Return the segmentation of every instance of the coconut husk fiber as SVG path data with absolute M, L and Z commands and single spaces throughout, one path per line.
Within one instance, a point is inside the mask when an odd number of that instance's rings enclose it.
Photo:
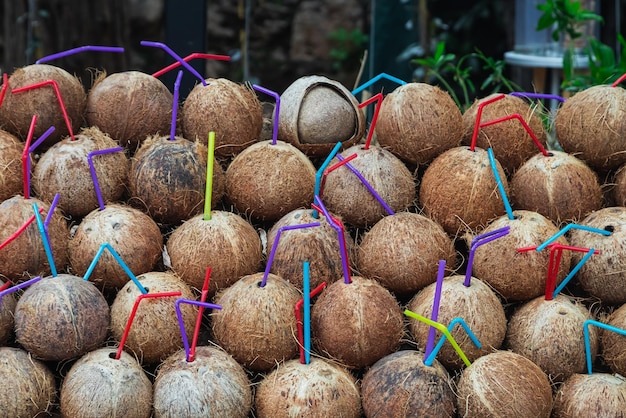
M 0 202 L 20 193 L 23 187 L 22 165 L 21 161 L 24 145 L 17 137 L 4 130 L 0 130 Z
M 600 329 L 600 352 L 601 356 L 612 372 L 622 376 L 626 375 L 626 339 L 623 334 L 614 331 L 609 329 Z M 626 305 L 622 305 L 610 314 L 605 323 L 610 326 L 622 330 L 626 329 Z
M 4 295 L 1 299 L 0 310 L 0 345 L 6 345 L 10 340 L 13 335 L 14 327 L 14 312 L 17 301 L 15 296 L 12 292 Z M 0 287 L 2 286 L 7 282 L 0 279 Z
M 569 418 L 589 416 L 619 417 L 626 409 L 626 379 L 620 375 L 597 372 L 592 374 L 574 374 L 559 387 L 554 396 L 553 418 Z

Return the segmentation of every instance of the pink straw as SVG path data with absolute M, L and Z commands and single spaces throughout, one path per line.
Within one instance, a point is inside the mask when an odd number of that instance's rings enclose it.
M 3 84 L 1 88 L 0 89 L 0 108 L 2 104 L 5 96 L 5 95 L 8 85 L 8 77 L 7 73 L 4 73 L 3 76 Z
M 93 162 L 93 156 L 116 152 L 123 151 L 122 147 L 109 148 L 111 149 L 98 150 L 90 152 L 87 157 L 90 171 L 96 194 L 99 204 L 100 210 L 104 210 L 105 208 L 104 202 L 99 184 L 97 176 Z
M 479 103 L 477 109 L 476 121 L 475 121 L 473 133 L 470 146 L 470 150 L 474 152 L 480 125 L 481 118 L 482 116 L 483 108 L 488 105 L 496 101 L 503 99 L 505 96 L 503 93 L 492 98 Z
M 443 280 L 445 271 L 446 261 L 440 259 L 438 267 L 438 272 L 435 290 L 431 319 L 433 322 L 437 322 L 440 303 Z M 429 333 L 425 350 L 425 355 L 424 359 L 427 359 L 434 347 L 435 342 L 436 330 L 432 325 L 429 329 Z
M 320 190 L 319 191 L 318 195 L 322 197 L 327 176 L 331 172 L 346 164 L 356 158 L 357 158 L 357 154 L 355 153 L 347 157 L 342 161 L 340 161 L 332 166 L 323 171 L 323 176 L 321 180 Z
M 197 342 L 199 335 L 200 327 L 203 315 L 204 310 L 204 306 L 200 306 L 199 309 L 195 326 L 194 330 L 193 339 L 189 351 L 187 361 L 189 362 L 193 362 L 195 358 L 195 354 Z M 205 303 L 208 296 L 209 290 L 209 286 L 212 269 L 211 267 L 207 267 L 204 280 L 203 287 L 201 291 L 201 295 L 200 302 Z
M 34 63 L 39 64 L 60 58 L 75 54 L 81 52 L 87 51 L 106 52 L 112 52 L 119 53 L 124 52 L 124 48 L 120 47 L 96 46 L 82 46 L 54 54 L 39 59 Z
M 364 149 L 368 150 L 370 146 L 371 141 L 374 131 L 380 109 L 383 99 L 382 93 L 378 93 L 370 98 L 364 102 L 358 105 L 359 109 L 367 106 L 375 101 L 377 102 L 374 112 L 371 124 L 370 125 L 369 130 Z
M 36 219 L 35 215 L 31 215 L 20 228 L 5 240 L 4 242 L 0 243 L 0 251 L 14 240 L 32 223 L 36 220 Z M 40 213 L 43 212 L 43 208 L 39 208 Z
M 208 84 L 204 79 L 201 74 L 185 61 L 170 48 L 163 43 L 159 42 L 146 41 L 142 41 L 139 43 L 143 46 L 156 47 L 160 48 L 164 50 L 184 67 L 200 80 L 204 87 Z
M 612 87 L 617 87 L 620 83 L 626 79 L 626 73 L 625 73 L 616 80 L 612 85 Z M 1 105 L 1 101 L 0 99 L 0 103 Z M 0 98 L 1 100 L 1 95 Z
M 197 58 L 227 61 L 230 61 L 231 57 L 224 55 L 209 54 L 201 53 L 193 53 L 183 58 L 183 62 L 188 62 L 193 59 Z M 180 66 L 181 62 L 177 61 L 172 64 L 152 74 L 153 77 L 158 77 Z
M 275 105 L 273 125 L 272 145 L 276 145 L 278 133 L 279 116 L 280 108 L 280 95 L 273 91 L 264 88 L 255 84 L 253 87 L 254 89 L 271 96 L 275 99 Z
M 548 157 L 550 155 L 544 148 L 535 134 L 520 114 L 513 114 L 499 118 L 480 124 L 480 127 L 484 127 L 496 124 L 507 120 L 516 119 L 520 121 L 520 122 L 531 137 L 534 142 L 544 156 Z
M 180 330 L 186 355 L 187 362 L 193 362 L 195 359 L 195 343 L 193 343 L 193 354 L 192 352 L 187 337 L 181 310 L 180 305 L 184 303 L 197 306 L 199 307 L 199 316 L 205 308 L 210 309 L 216 309 L 220 310 L 222 307 L 221 305 L 199 301 L 192 300 L 188 299 L 180 298 L 175 301 L 175 308 Z M 194 337 L 197 341 L 197 338 L 194 333 Z

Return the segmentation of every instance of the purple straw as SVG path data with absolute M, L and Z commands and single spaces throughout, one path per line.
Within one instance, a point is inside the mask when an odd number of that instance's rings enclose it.
M 163 43 L 159 42 L 146 41 L 142 41 L 139 43 L 143 46 L 156 47 L 163 49 L 184 67 L 197 77 L 205 87 L 207 83 L 204 79 L 200 73 L 196 70 L 181 57 L 174 52 L 173 50 Z
M 51 133 L 55 131 L 55 127 L 54 126 L 50 126 L 41 136 L 41 137 L 36 140 L 29 148 L 28 152 L 31 153 L 48 137 Z
M 549 99 L 556 100 L 563 103 L 566 99 L 561 96 L 556 95 L 552 94 L 540 93 L 515 92 L 510 92 L 512 93 L 508 93 L 512 96 L 521 97 L 525 97 L 539 99 Z
M 282 232 L 287 230 L 291 230 L 311 227 L 315 227 L 320 226 L 320 222 L 314 222 L 312 223 L 303 224 L 295 225 L 290 225 L 284 226 L 278 229 L 272 248 L 270 252 L 260 287 L 265 287 L 268 276 L 270 272 L 271 267 L 279 241 Z
M 446 264 L 446 260 L 440 260 L 439 262 L 437 279 L 434 297 L 433 308 L 431 316 L 431 320 L 434 322 L 437 322 L 438 314 L 439 310 L 442 286 Z M 435 341 L 436 331 L 436 327 L 430 326 L 427 342 L 425 350 L 425 360 L 428 358 L 434 347 Z
M 102 150 L 98 150 L 90 152 L 87 157 L 92 179 L 93 181 L 95 190 L 101 211 L 105 208 L 99 185 L 99 184 L 93 163 L 92 156 L 115 152 L 121 151 L 124 149 L 121 147 L 116 147 L 114 148 L 106 149 Z
M 275 98 L 275 105 L 273 125 L 272 145 L 276 145 L 278 133 L 278 126 L 280 107 L 280 95 L 273 91 L 267 89 L 255 84 L 253 87 L 254 89 L 271 96 Z
M 469 287 L 470 285 L 473 263 L 474 255 L 476 248 L 482 245 L 492 241 L 501 237 L 508 234 L 510 230 L 510 226 L 505 226 L 505 227 L 476 236 L 472 241 L 470 248 L 467 268 L 464 282 L 464 286 Z
M 316 195 L 314 198 L 316 204 L 322 211 L 327 221 L 338 233 L 339 242 L 340 250 L 342 258 L 342 264 L 344 275 L 344 284 L 350 284 L 351 282 L 350 271 L 348 263 L 347 252 L 345 245 L 344 232 L 340 225 L 336 224 L 333 220 L 320 198 Z
M 49 224 L 51 221 L 53 213 L 57 205 L 60 198 L 60 194 L 56 193 L 54 198 L 48 210 L 48 212 L 44 221 L 44 227 L 47 233 L 48 228 Z
M 80 52 L 87 51 L 110 52 L 124 52 L 124 48 L 120 47 L 94 46 L 83 46 L 64 51 L 59 53 L 53 54 L 39 59 L 34 63 L 38 64 L 71 55 Z
M 38 276 L 34 278 L 24 282 L 17 284 L 2 291 L 0 291 L 0 307 L 2 302 L 2 298 L 7 294 L 14 292 L 20 289 L 22 289 L 33 284 L 38 281 L 43 277 L 39 276 Z
M 170 135 L 170 140 L 175 140 L 176 126 L 177 112 L 178 108 L 179 94 L 180 85 L 183 73 L 183 71 L 179 69 L 174 85 L 173 101 L 172 112 L 171 126 Z
M 175 301 L 175 308 L 178 320 L 180 330 L 186 355 L 187 362 L 189 361 L 190 347 L 185 328 L 181 310 L 180 305 L 181 303 L 185 303 L 209 309 L 222 309 L 222 305 L 198 301 L 180 298 Z

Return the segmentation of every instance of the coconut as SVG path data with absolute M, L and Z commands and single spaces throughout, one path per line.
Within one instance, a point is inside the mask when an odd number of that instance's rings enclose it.
M 256 273 L 242 278 L 216 296 L 215 301 L 222 308 L 214 311 L 211 317 L 213 340 L 236 360 L 250 370 L 257 371 L 269 371 L 279 362 L 293 358 L 298 353 L 298 344 L 295 338 L 297 327 L 294 306 L 301 298 L 301 294 L 294 285 L 273 274 L 267 276 L 265 286 L 261 286 L 264 273 Z
M 281 94 L 280 114 L 278 125 L 278 134 L 279 138 L 295 146 L 309 156 L 314 157 L 323 156 L 329 154 L 338 141 L 345 147 L 349 147 L 357 143 L 362 137 L 365 131 L 366 120 L 362 111 L 358 108 L 359 103 L 349 90 L 339 82 L 323 76 L 312 75 L 298 78 Z
M 626 375 L 626 336 L 607 329 L 600 330 L 600 345 L 601 355 L 605 362 L 613 372 L 623 376 Z M 614 311 L 606 320 L 606 324 L 612 327 L 622 330 L 626 330 L 626 303 Z
M 74 274 L 83 276 L 87 272 L 103 243 L 109 243 L 128 268 L 135 276 L 154 270 L 161 258 L 163 247 L 163 238 L 160 229 L 154 220 L 140 210 L 121 204 L 109 204 L 102 210 L 96 209 L 83 218 L 74 231 L 68 246 L 69 261 Z M 130 279 L 127 273 L 112 254 L 105 250 L 100 256 L 88 279 L 100 286 L 111 289 L 118 289 L 125 285 Z
M 602 190 L 596 173 L 581 160 L 569 154 L 558 151 L 551 151 L 548 157 L 541 154 L 537 154 L 524 163 L 513 175 L 510 182 L 511 194 L 511 204 L 516 208 L 537 212 L 545 216 L 558 225 L 573 222 L 577 222 L 593 211 L 600 209 L 603 204 Z
M 319 358 L 311 358 L 310 364 L 303 364 L 298 360 L 290 360 L 280 364 L 277 368 L 263 378 L 257 387 L 255 398 L 255 408 L 256 416 L 260 418 L 284 418 L 296 416 L 311 418 L 323 418 L 331 416 L 344 418 L 361 417 L 361 402 L 359 388 L 354 377 L 342 367 Z
M 387 216 L 378 221 L 363 237 L 357 251 L 357 270 L 362 276 L 375 279 L 401 299 L 413 296 L 417 291 L 434 282 L 437 274 L 437 266 L 438 260 L 445 260 L 448 267 L 453 270 L 457 263 L 457 255 L 453 242 L 440 225 L 424 215 L 407 212 L 401 212 L 391 216 Z
M 552 406 L 552 391 L 548 377 L 538 366 L 524 356 L 508 351 L 496 351 L 478 359 L 470 366 L 462 371 L 458 384 L 457 403 L 460 416 L 483 417 L 550 417 Z
M 349 368 L 360 369 L 371 365 L 383 357 L 395 351 L 399 346 L 404 333 L 404 319 L 401 308 L 393 295 L 376 281 L 358 276 L 353 276 L 349 285 L 342 281 L 336 281 L 328 286 L 311 308 L 311 330 L 314 345 L 318 351 L 342 363 Z
M 192 291 L 184 282 L 173 273 L 167 272 L 148 272 L 136 277 L 149 294 L 180 292 L 181 296 L 173 297 L 160 297 L 148 298 L 139 304 L 125 343 L 125 349 L 132 351 L 138 356 L 142 364 L 153 364 L 164 360 L 176 351 L 183 347 L 183 343 L 180 326 L 175 308 L 175 298 L 194 299 Z M 111 334 L 116 341 L 120 341 L 125 331 L 135 304 L 138 297 L 142 294 L 139 288 L 133 281 L 129 281 L 116 295 L 111 307 Z M 180 308 L 184 327 L 189 336 L 194 331 L 198 308 L 190 304 L 181 304 Z
M 375 129 L 376 137 L 380 146 L 386 148 L 405 161 L 416 165 L 427 164 L 444 152 L 461 144 L 463 129 L 463 124 L 461 111 L 447 92 L 434 85 L 412 82 L 398 87 L 392 92 L 386 95 L 381 105 Z
M 620 417 L 626 410 L 626 379 L 619 375 L 612 375 L 605 373 L 595 373 L 593 374 L 575 374 L 565 381 L 557 391 L 554 397 L 553 418 L 571 418 L 596 416 L 597 417 Z
M 509 175 L 513 174 L 523 163 L 537 153 L 538 147 L 519 119 L 511 119 L 480 128 L 477 136 L 475 145 L 484 149 L 492 148 L 495 156 Z M 507 94 L 501 99 L 483 106 L 484 102 L 491 100 L 500 95 L 496 92 L 486 97 L 477 100 L 463 113 L 463 144 L 470 145 L 475 128 L 478 109 L 482 105 L 482 112 L 479 124 L 517 114 L 525 121 L 544 149 L 547 145 L 547 134 L 543 124 L 543 119 L 538 105 L 530 105 L 525 99 Z
M 560 294 L 551 300 L 545 300 L 545 297 L 538 297 L 529 301 L 518 307 L 509 319 L 505 343 L 509 349 L 530 359 L 536 364 L 554 381 L 563 381 L 576 373 L 583 373 L 586 369 L 586 351 L 585 340 L 583 331 L 585 322 L 594 318 L 587 308 L 579 301 L 564 295 Z M 592 362 L 597 355 L 599 342 L 597 328 L 589 327 L 589 338 Z
M 92 152 L 114 148 L 118 146 L 116 142 L 97 128 L 92 127 L 81 130 L 74 140 L 68 137 L 56 143 L 41 155 L 34 169 L 32 180 L 33 188 L 37 197 L 44 201 L 51 202 L 59 192 L 58 207 L 67 215 L 79 218 L 100 206 L 91 172 L 88 156 Z M 96 174 L 98 184 L 103 203 L 120 201 L 126 190 L 130 163 L 124 152 L 113 152 L 100 155 L 93 155 L 91 161 Z
M 28 352 L 20 348 L 8 347 L 0 347 L 0 379 L 7 386 L 0 400 L 0 410 L 5 417 L 33 417 L 43 415 L 50 415 L 51 408 L 56 398 L 56 384 L 54 375 L 43 362 L 33 359 Z
M 173 140 L 165 136 L 154 136 L 145 140 L 132 159 L 131 169 L 129 178 L 130 196 L 129 202 L 145 211 L 158 223 L 177 224 L 202 212 L 205 198 L 207 162 L 207 146 L 200 142 L 193 142 L 177 136 Z M 224 173 L 220 164 L 215 159 L 213 169 L 211 206 L 215 207 L 224 195 Z
M 501 347 L 504 340 L 507 328 L 507 322 L 503 305 L 494 291 L 482 281 L 476 278 L 472 278 L 468 287 L 464 285 L 466 275 L 453 275 L 444 279 L 441 286 L 440 303 L 436 321 L 446 326 L 456 318 L 462 318 L 469 327 L 481 344 L 480 349 L 475 345 L 461 325 L 457 325 L 451 330 L 451 334 L 469 360 L 473 361 Z M 432 283 L 416 294 L 407 305 L 407 309 L 426 318 L 432 318 L 434 298 L 437 283 Z M 448 369 L 459 369 L 464 367 L 464 363 L 450 343 L 443 345 L 437 355 L 437 359 Z M 420 347 L 426 347 L 431 327 L 421 321 L 411 320 L 409 324 L 409 331 Z M 439 341 L 442 336 L 441 332 L 437 331 L 435 341 Z
M 125 352 L 121 352 L 120 358 L 116 359 L 116 351 L 108 347 L 90 351 L 73 364 L 63 380 L 60 395 L 60 412 L 67 417 L 108 417 L 112 418 L 117 417 L 150 418 L 152 411 L 152 384 L 136 358 Z
M 72 127 L 72 132 L 77 131 L 83 123 L 86 100 L 86 92 L 80 80 L 66 71 L 58 67 L 45 64 L 33 64 L 18 69 L 8 78 L 8 87 L 6 91 L 0 114 L 0 125 L 6 130 L 23 140 L 27 137 L 32 121 L 33 115 L 37 115 L 37 122 L 33 132 L 35 138 L 39 137 L 52 125 L 56 128 L 47 138 L 41 146 L 42 149 L 58 141 L 70 133 L 68 128 L 53 85 L 48 85 L 12 94 L 13 90 L 52 80 L 56 82 L 61 99 Z
M 93 284 L 77 276 L 66 274 L 60 274 L 55 277 L 46 277 L 28 287 L 18 300 L 15 310 L 15 330 L 16 340 L 37 359 L 56 361 L 74 359 L 102 345 L 107 336 L 110 319 L 109 305 L 102 294 Z
M 423 363 L 424 355 L 423 351 L 407 350 L 402 350 L 389 354 L 378 361 L 364 374 L 361 386 L 362 405 L 366 417 L 406 417 L 413 416 L 439 418 L 456 416 L 455 396 L 452 386 L 452 381 L 447 371 L 437 360 L 430 367 Z
M 560 231 L 548 218 L 536 212 L 520 210 L 515 210 L 513 214 L 514 220 L 505 215 L 492 221 L 480 234 L 486 234 L 509 226 L 509 232 L 497 239 L 475 249 L 472 270 L 472 275 L 486 282 L 502 297 L 508 301 L 526 301 L 545 294 L 546 279 L 550 265 L 550 248 L 540 251 L 535 250 L 519 252 L 519 248 L 538 247 Z M 564 250 L 558 268 L 556 283 L 560 284 L 569 272 L 573 252 Z M 560 236 L 553 242 L 563 245 L 569 245 L 566 237 Z
M 569 241 L 571 245 L 584 248 L 592 248 L 600 252 L 591 256 L 582 266 L 575 276 L 577 282 L 587 294 L 600 299 L 602 303 L 609 305 L 620 305 L 626 302 L 626 242 L 624 238 L 626 234 L 626 207 L 606 207 L 590 214 L 579 223 L 582 226 L 611 232 L 609 236 L 578 229 L 572 229 L 569 234 Z M 579 263 L 586 253 L 576 252 L 572 256 L 572 263 Z
M 0 129 L 0 202 L 20 193 L 23 187 L 22 168 L 21 160 L 24 144 L 19 141 L 18 138 L 6 131 Z
M 215 154 L 219 156 L 231 156 L 236 154 L 259 139 L 263 124 L 263 113 L 261 104 L 254 91 L 241 84 L 222 78 L 215 79 L 209 78 L 206 85 L 198 84 L 193 88 L 186 98 L 181 111 L 183 137 L 204 142 L 208 133 L 212 131 L 216 133 L 215 141 Z
M 243 276 L 256 273 L 261 265 L 263 255 L 261 239 L 252 225 L 247 221 L 235 213 L 224 211 L 211 211 L 211 219 L 207 220 L 201 215 L 195 216 L 174 229 L 167 241 L 166 248 L 171 268 L 182 279 L 193 288 L 201 289 L 203 285 L 207 267 L 211 267 L 211 273 L 209 289 L 209 295 L 214 295 L 218 289 L 226 288 Z
M 419 190 L 419 199 L 423 207 L 424 214 L 442 225 L 445 231 L 450 234 L 455 235 L 463 231 L 467 232 L 484 227 L 493 219 L 505 214 L 504 203 L 500 195 L 495 177 L 490 164 L 487 151 L 476 147 L 473 152 L 469 147 L 462 146 L 450 149 L 435 158 L 424 172 Z M 495 160 L 498 173 L 506 193 L 508 194 L 508 184 L 503 167 Z
M 36 275 L 45 276 L 50 274 L 51 270 L 39 230 L 36 222 L 33 222 L 10 243 L 0 250 L 0 274 L 11 281 L 20 281 Z M 16 233 L 34 214 L 33 204 L 37 205 L 38 209 L 43 209 L 42 220 L 47 216 L 48 204 L 36 198 L 25 199 L 23 196 L 17 195 L 0 203 L 0 243 L 4 243 L 7 239 Z M 67 223 L 60 213 L 56 211 L 52 215 L 47 229 L 49 242 L 53 256 L 54 264 L 59 272 L 67 265 L 67 249 L 69 237 L 69 229 Z
M 615 169 L 626 162 L 626 155 L 623 151 L 626 147 L 626 90 L 620 87 L 612 87 L 608 85 L 596 85 L 579 92 L 570 97 L 557 111 L 555 119 L 555 126 L 557 139 L 564 151 L 576 155 L 588 164 L 594 170 L 607 171 Z
M 108 134 L 121 145 L 135 150 L 147 137 L 155 135 L 164 135 L 170 131 L 171 123 L 173 96 L 167 87 L 157 78 L 139 71 L 128 71 L 107 75 L 103 73 L 96 79 L 87 96 L 85 114 L 87 125 L 97 127 Z
M 231 162 L 226 170 L 226 196 L 238 212 L 247 214 L 253 218 L 266 221 L 275 221 L 290 211 L 310 205 L 314 197 L 316 178 L 316 171 L 314 166 L 307 156 L 292 145 L 278 140 L 274 145 L 271 141 L 262 141 L 248 147 L 236 156 Z
M 372 146 L 367 149 L 362 145 L 356 145 L 345 150 L 340 154 L 345 158 L 357 153 L 356 158 L 349 163 L 352 167 L 356 169 L 394 213 L 406 210 L 414 204 L 416 192 L 415 178 L 401 160 L 385 149 Z M 328 210 L 340 216 L 346 223 L 355 227 L 364 227 L 371 226 L 389 213 L 356 174 L 352 172 L 350 168 L 343 166 L 327 174 L 323 192 L 323 200 Z M 336 158 L 331 164 L 339 162 Z
M 613 182 L 613 186 L 610 190 L 615 206 L 621 206 L 626 207 L 626 164 L 624 164 L 614 173 Z
M 180 350 L 172 355 L 159 367 L 154 385 L 154 417 L 213 417 L 246 418 L 250 412 L 252 404 L 252 393 L 248 377 L 243 367 L 224 351 L 216 347 L 206 346 L 200 346 L 196 349 L 194 361 L 188 362 L 185 350 Z
M 16 303 L 16 299 L 13 293 L 9 293 L 0 298 L 0 345 L 4 345 L 10 340 L 13 335 L 14 325 L 14 314 Z M 6 282 L 0 279 L 0 289 Z

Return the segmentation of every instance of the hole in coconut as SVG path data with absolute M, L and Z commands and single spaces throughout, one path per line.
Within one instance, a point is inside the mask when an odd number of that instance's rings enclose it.
M 261 288 L 262 286 L 263 288 L 263 283 L 262 281 L 258 281 L 257 284 L 257 286 Z
M 523 218 L 523 216 L 519 214 L 513 216 L 513 220 L 519 220 Z
M 546 155 L 547 157 L 551 157 L 555 155 L 552 153 L 553 152 L 547 151 Z
M 560 310 L 557 312 L 561 315 L 566 315 L 567 313 L 567 312 L 563 310 Z
M 609 232 L 612 233 L 614 232 L 614 226 L 612 225 L 608 225 L 604 227 L 604 230 Z
M 119 222 L 115 222 L 112 226 L 113 229 L 116 230 L 120 229 L 121 225 Z
M 109 358 L 114 359 L 116 358 L 116 352 L 110 352 L 108 356 Z

